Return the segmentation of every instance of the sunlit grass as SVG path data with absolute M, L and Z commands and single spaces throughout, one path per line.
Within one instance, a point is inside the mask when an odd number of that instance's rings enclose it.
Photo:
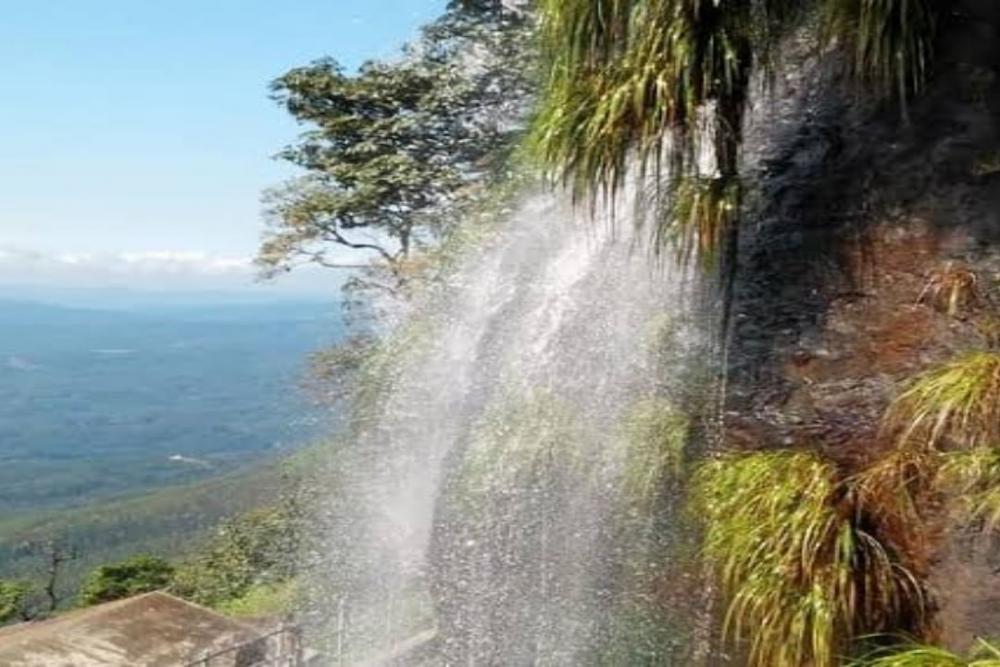
M 852 667 L 1000 667 L 1000 650 L 990 643 L 980 639 L 973 657 L 965 658 L 940 647 L 914 644 L 883 649 L 852 663 Z
M 577 197 L 595 203 L 600 195 L 610 199 L 623 189 L 633 157 L 658 180 L 667 164 L 676 177 L 697 176 L 697 154 L 705 141 L 714 145 L 715 169 L 723 178 L 733 178 L 752 57 L 749 40 L 755 15 L 747 2 L 700 0 L 543 0 L 541 10 L 549 76 L 546 91 L 529 140 L 535 154 Z M 677 225 L 671 234 L 656 232 L 657 240 L 678 235 L 695 239 L 699 226 Z M 687 222 L 683 217 L 669 216 L 662 219 Z M 715 222 L 728 222 L 730 217 L 716 217 Z M 680 247 L 698 245 L 686 241 Z
M 299 584 L 295 579 L 279 583 L 266 583 L 253 586 L 240 597 L 217 604 L 215 608 L 222 613 L 229 616 L 253 618 L 274 617 L 291 613 L 298 602 L 300 593 Z
M 842 480 L 834 466 L 812 454 L 786 451 L 724 456 L 705 464 L 694 476 L 693 509 L 706 521 L 704 555 L 717 568 L 729 600 L 725 620 L 726 635 L 747 641 L 751 665 L 763 667 L 833 667 L 854 636 L 923 626 L 926 612 L 923 588 L 917 579 L 873 531 L 875 524 L 852 483 Z
M 960 446 L 971 447 L 1000 443 L 1000 353 L 993 351 L 972 352 L 921 375 L 895 400 L 888 410 L 886 421 L 889 427 L 901 431 L 901 441 L 915 440 L 932 445 L 938 444 L 945 439 L 950 439 Z

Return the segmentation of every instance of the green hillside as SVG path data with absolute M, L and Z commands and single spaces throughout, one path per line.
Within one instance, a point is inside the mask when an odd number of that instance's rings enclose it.
M 78 550 L 80 557 L 68 565 L 61 583 L 65 589 L 73 589 L 84 573 L 98 565 L 139 553 L 148 553 L 163 557 L 181 556 L 195 548 L 226 517 L 268 504 L 276 498 L 292 464 L 274 461 L 264 465 L 199 482 L 165 488 L 151 493 L 64 511 L 24 512 L 0 517 L 0 577 L 37 578 L 45 565 L 38 552 L 38 547 L 52 540 L 58 540 Z

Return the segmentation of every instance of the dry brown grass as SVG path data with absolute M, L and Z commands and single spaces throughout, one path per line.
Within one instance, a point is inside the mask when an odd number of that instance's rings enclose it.
M 926 303 L 953 317 L 982 304 L 982 298 L 979 287 L 979 277 L 976 272 L 964 265 L 953 262 L 948 262 L 930 273 L 924 288 L 918 298 L 918 303 Z

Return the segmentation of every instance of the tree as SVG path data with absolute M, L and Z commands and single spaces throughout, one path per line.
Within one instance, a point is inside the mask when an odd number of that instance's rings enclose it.
M 256 585 L 287 582 L 295 575 L 301 535 L 302 512 L 292 497 L 286 497 L 278 505 L 254 511 L 226 521 L 206 547 L 191 560 L 180 567 L 174 581 L 174 590 L 182 596 L 203 604 L 217 605 L 240 597 Z
M 305 174 L 264 195 L 269 228 L 257 258 L 265 275 L 273 275 L 305 262 L 333 268 L 377 266 L 385 276 L 367 275 L 351 282 L 395 292 L 407 282 L 407 262 L 416 248 L 433 242 L 447 225 L 447 211 L 455 206 L 468 186 L 489 176 L 510 147 L 519 128 L 510 119 L 518 106 L 523 111 L 529 88 L 526 68 L 511 61 L 526 58 L 527 18 L 497 1 L 457 2 L 394 62 L 369 62 L 353 75 L 331 58 L 289 71 L 272 84 L 273 96 L 296 120 L 311 127 L 296 145 L 285 148 L 278 157 L 304 170 Z M 359 252 L 357 261 L 342 262 L 343 251 Z
M 0 580 L 0 625 L 16 619 L 27 620 L 30 616 L 27 610 L 27 602 L 32 586 L 29 582 L 14 580 Z
M 51 614 L 56 611 L 63 599 L 59 584 L 65 565 L 79 559 L 81 554 L 76 546 L 61 539 L 51 539 L 30 545 L 30 549 L 36 553 L 43 562 L 44 566 L 44 578 L 43 595 L 45 600 L 43 613 Z
M 175 571 L 173 566 L 163 559 L 146 555 L 137 555 L 117 563 L 100 566 L 89 574 L 84 583 L 80 595 L 80 600 L 83 605 L 92 605 L 124 598 L 165 588 L 171 583 Z

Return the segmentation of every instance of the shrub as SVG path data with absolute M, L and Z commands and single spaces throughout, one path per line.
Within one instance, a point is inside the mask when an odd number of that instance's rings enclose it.
M 879 525 L 863 503 L 872 493 L 859 493 L 854 481 L 841 479 L 836 468 L 813 454 L 787 451 L 722 456 L 703 465 L 695 474 L 692 507 L 706 522 L 704 551 L 707 562 L 718 569 L 729 602 L 723 627 L 727 636 L 748 640 L 750 665 L 773 667 L 831 667 L 846 651 L 852 638 L 875 632 L 923 631 L 926 620 L 926 603 L 923 587 L 899 554 L 879 537 Z
M 947 439 L 966 447 L 989 445 L 1000 442 L 1000 353 L 993 351 L 981 351 L 968 354 L 917 377 L 908 389 L 895 400 L 887 412 L 886 421 L 889 428 L 900 430 L 902 442 L 916 440 L 931 445 L 936 445 Z
M 28 597 L 32 589 L 31 583 L 17 580 L 0 580 L 0 624 L 6 623 L 24 615 Z
M 166 588 L 171 583 L 175 571 L 173 566 L 163 559 L 146 555 L 137 555 L 117 563 L 100 566 L 86 578 L 80 593 L 80 603 L 85 606 L 107 602 Z

